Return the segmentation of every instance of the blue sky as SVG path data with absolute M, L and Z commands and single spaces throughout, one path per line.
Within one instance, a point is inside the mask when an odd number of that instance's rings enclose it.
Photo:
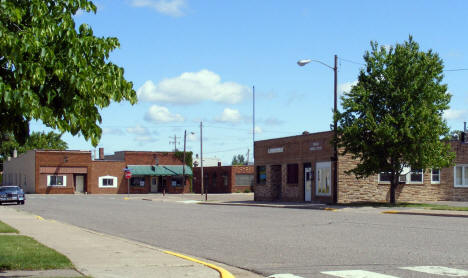
M 339 58 L 338 83 L 341 91 L 346 90 L 356 81 L 365 51 L 369 49 L 369 41 L 376 41 L 383 46 L 404 42 L 411 33 L 423 50 L 434 49 L 444 61 L 446 69 L 468 68 L 468 1 L 320 1 L 238 0 L 234 1 L 194 0 L 99 0 L 94 2 L 98 8 L 97 14 L 79 13 L 75 19 L 77 24 L 88 23 L 97 36 L 113 36 L 119 39 L 121 47 L 112 53 L 110 60 L 125 69 L 125 77 L 133 83 L 139 97 L 139 104 L 114 103 L 102 111 L 103 134 L 99 147 L 104 147 L 106 155 L 121 150 L 170 151 L 174 146 L 168 143 L 177 135 L 178 148 L 182 150 L 184 129 L 188 132 L 187 149 L 200 153 L 200 121 L 203 121 L 203 156 L 219 157 L 225 165 L 230 163 L 234 154 L 252 154 L 252 85 L 256 92 L 256 140 L 296 135 L 304 131 L 315 132 L 329 130 L 332 117 L 333 95 L 333 70 L 317 63 L 312 63 L 304 67 L 297 66 L 297 60 L 305 58 L 317 59 L 332 66 L 335 53 Z M 444 81 L 452 95 L 451 108 L 445 115 L 451 129 L 461 129 L 467 117 L 468 91 L 468 71 L 446 71 Z M 81 137 L 64 134 L 63 138 L 71 149 L 92 150 L 92 145 Z M 38 123 L 32 123 L 32 130 L 48 130 Z

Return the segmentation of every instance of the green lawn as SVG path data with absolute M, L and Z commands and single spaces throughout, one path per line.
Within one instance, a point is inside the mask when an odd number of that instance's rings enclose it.
M 360 207 L 368 206 L 375 207 L 410 207 L 427 209 L 434 210 L 440 210 L 461 211 L 468 211 L 468 207 L 453 206 L 443 205 L 430 204 L 418 203 L 400 203 L 392 204 L 381 202 L 357 202 L 355 203 L 351 203 L 343 205 L 343 206 Z
M 68 258 L 52 249 L 49 248 L 39 243 L 35 240 L 29 237 L 18 235 L 0 235 L 0 270 L 33 270 L 56 269 L 75 268 Z
M 0 233 L 19 233 L 18 230 L 17 230 L 6 224 L 1 221 L 0 222 Z

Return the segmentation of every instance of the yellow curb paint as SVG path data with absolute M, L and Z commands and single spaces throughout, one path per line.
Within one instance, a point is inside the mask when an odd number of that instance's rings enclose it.
M 124 197 L 124 200 L 129 200 L 129 198 L 128 197 Z
M 40 216 L 36 216 L 37 219 L 40 220 L 46 220 Z
M 325 209 L 324 207 L 324 210 L 329 211 L 337 211 L 337 209 L 331 208 L 326 207 Z
M 381 213 L 388 214 L 397 214 L 400 212 L 398 211 L 392 210 L 394 211 L 384 211 Z
M 169 251 L 164 251 L 164 253 L 165 253 L 182 258 L 188 260 L 204 265 L 215 270 L 219 272 L 221 278 L 235 278 L 235 276 L 233 275 L 228 271 L 222 268 L 215 265 L 198 260 L 181 254 Z

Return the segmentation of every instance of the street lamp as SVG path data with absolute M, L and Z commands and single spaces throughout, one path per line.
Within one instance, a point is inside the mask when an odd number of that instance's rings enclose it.
M 310 59 L 303 59 L 298 61 L 297 64 L 300 66 L 304 66 L 311 62 L 316 62 L 321 64 L 333 70 L 334 72 L 334 99 L 333 122 L 334 136 L 333 149 L 334 172 L 333 189 L 333 202 L 337 204 L 338 199 L 337 192 L 337 180 L 338 176 L 337 165 L 338 158 L 337 147 L 337 116 L 336 118 L 337 110 L 337 63 L 338 59 L 337 55 L 334 55 L 334 67 L 330 66 L 322 61 Z

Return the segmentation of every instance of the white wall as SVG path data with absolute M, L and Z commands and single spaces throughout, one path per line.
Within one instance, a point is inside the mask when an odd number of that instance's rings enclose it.
M 4 161 L 3 182 L 2 180 L 3 185 L 21 185 L 26 193 L 35 193 L 35 150 L 30 150 L 16 158 L 13 158 L 9 161 Z

